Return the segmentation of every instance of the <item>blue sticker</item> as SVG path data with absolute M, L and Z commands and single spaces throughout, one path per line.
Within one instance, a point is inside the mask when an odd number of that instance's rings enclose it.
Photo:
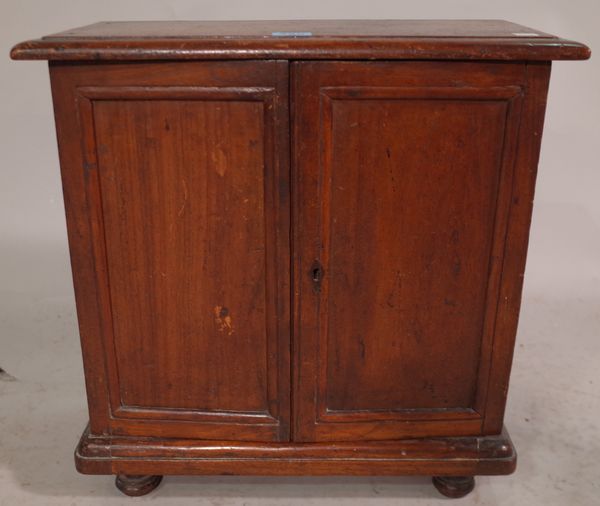
M 299 32 L 287 31 L 289 32 L 281 31 L 277 31 L 270 34 L 274 37 L 310 37 L 313 35 L 312 32 Z

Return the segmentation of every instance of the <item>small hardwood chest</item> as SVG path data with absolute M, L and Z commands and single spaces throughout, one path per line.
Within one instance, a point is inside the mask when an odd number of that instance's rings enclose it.
M 551 60 L 589 58 L 587 46 L 503 21 L 274 21 L 266 22 L 132 22 L 100 23 L 16 45 L 12 58 L 49 60 L 72 264 L 91 422 L 76 451 L 76 466 L 82 473 L 117 474 L 117 486 L 129 496 L 150 492 L 166 474 L 366 475 L 430 474 L 441 493 L 458 498 L 472 490 L 474 474 L 511 474 L 517 458 L 503 421 L 518 316 Z

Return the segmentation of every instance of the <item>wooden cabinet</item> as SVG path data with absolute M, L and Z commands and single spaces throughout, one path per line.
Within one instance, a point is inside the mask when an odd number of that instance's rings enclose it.
M 517 456 L 502 424 L 519 308 L 535 178 L 551 59 L 587 59 L 587 47 L 506 22 L 322 22 L 255 23 L 102 23 L 17 45 L 12 57 L 49 59 L 91 423 L 76 452 L 77 469 L 85 473 L 118 474 L 117 486 L 132 496 L 151 491 L 165 474 L 430 474 L 443 494 L 457 497 L 471 491 L 474 474 L 510 474 Z

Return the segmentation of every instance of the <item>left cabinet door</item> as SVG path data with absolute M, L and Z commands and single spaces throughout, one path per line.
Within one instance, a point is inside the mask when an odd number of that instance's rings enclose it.
M 91 433 L 229 440 L 280 441 L 289 440 L 289 190 L 288 65 L 278 61 L 85 64 L 52 64 L 50 68 L 74 280 L 90 412 Z

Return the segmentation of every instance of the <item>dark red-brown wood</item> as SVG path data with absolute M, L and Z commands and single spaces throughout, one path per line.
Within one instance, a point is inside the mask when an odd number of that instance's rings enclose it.
M 99 23 L 21 43 L 13 48 L 11 54 L 14 59 L 85 60 L 244 59 L 258 58 L 329 59 L 430 59 L 526 60 L 587 59 L 591 53 L 585 45 L 553 36 L 521 25 L 499 20 L 297 20 L 293 21 L 230 21 L 110 22 Z
M 71 244 L 93 432 L 261 440 L 287 440 L 289 423 L 289 198 L 287 66 L 286 62 L 233 62 L 227 63 L 144 64 L 115 67 L 52 65 L 51 72 Z
M 458 498 L 473 489 L 475 475 L 512 473 L 517 457 L 503 424 L 519 309 L 551 60 L 589 58 L 587 46 L 505 21 L 422 21 L 152 22 L 101 23 L 18 44 L 10 53 L 14 59 L 50 59 L 50 71 L 90 420 L 75 454 L 77 470 L 87 474 L 117 474 L 116 486 L 127 495 L 143 495 L 156 487 L 164 474 L 377 475 L 428 474 L 442 494 Z
M 521 280 L 525 251 L 512 247 L 508 258 L 520 257 L 520 265 L 503 268 L 507 243 L 514 241 L 514 219 L 526 231 L 529 223 L 514 194 L 524 177 L 522 161 L 541 128 L 543 113 L 529 114 L 544 97 L 550 65 L 449 63 L 445 62 L 327 63 L 296 63 L 293 68 L 293 96 L 302 96 L 302 107 L 296 107 L 294 129 L 295 224 L 295 257 L 294 412 L 295 436 L 298 440 L 387 439 L 418 435 L 493 433 L 501 426 L 504 400 L 490 382 L 507 384 L 511 357 L 490 350 L 512 349 L 517 323 L 497 329 L 496 318 L 507 319 L 507 304 L 518 298 L 518 291 L 500 300 L 501 287 Z M 317 287 L 309 274 L 316 261 L 323 270 Z
M 418 475 L 447 476 L 498 475 L 513 473 L 516 463 L 516 452 L 506 431 L 496 436 L 472 437 L 457 437 L 387 441 L 323 443 L 262 443 L 184 439 L 135 438 L 121 436 L 107 437 L 90 435 L 86 429 L 75 452 L 75 462 L 79 471 L 86 474 L 170 475 L 185 474 L 203 475 L 218 474 L 261 475 Z

